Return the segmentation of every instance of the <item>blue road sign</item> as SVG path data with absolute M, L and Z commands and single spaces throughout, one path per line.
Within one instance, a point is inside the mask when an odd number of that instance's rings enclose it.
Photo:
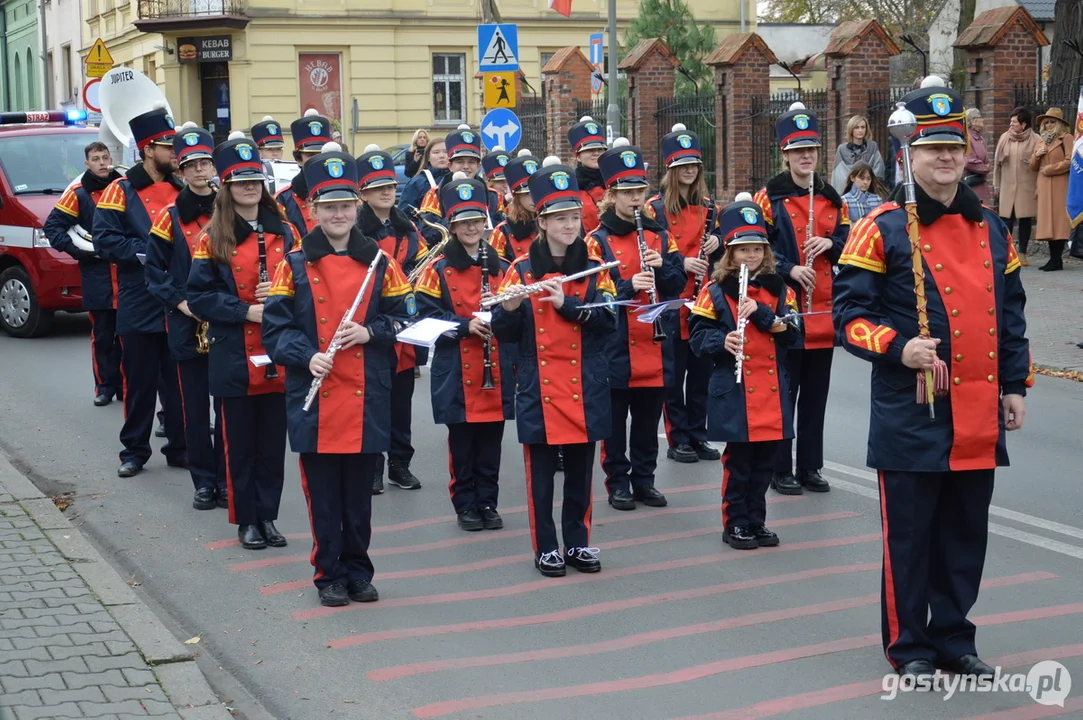
M 477 26 L 478 42 L 478 68 L 480 72 L 514 71 L 519 69 L 518 36 L 516 24 L 490 24 Z
M 594 67 L 595 72 L 591 75 L 592 92 L 599 93 L 602 88 L 602 80 L 598 75 L 602 70 L 604 66 L 604 54 L 603 33 L 594 33 L 589 36 L 589 61 Z
M 502 147 L 506 152 L 510 153 L 518 147 L 522 137 L 522 124 L 516 114 L 509 109 L 498 108 L 489 111 L 482 120 L 480 128 L 483 142 L 487 150 L 491 151 L 498 146 Z

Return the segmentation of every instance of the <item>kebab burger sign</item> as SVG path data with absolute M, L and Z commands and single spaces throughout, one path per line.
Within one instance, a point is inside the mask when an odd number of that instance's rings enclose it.
M 184 63 L 207 62 L 217 62 L 228 61 L 232 59 L 232 37 L 228 35 L 191 38 L 178 38 L 178 57 L 180 62 Z

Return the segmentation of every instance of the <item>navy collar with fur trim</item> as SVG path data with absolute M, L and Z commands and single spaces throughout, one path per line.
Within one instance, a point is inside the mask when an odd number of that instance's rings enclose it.
M 185 187 L 178 195 L 175 203 L 181 223 L 187 224 L 196 221 L 201 217 L 210 218 L 212 214 L 214 201 L 216 193 L 213 191 L 208 195 L 203 196 L 195 194 L 189 187 Z
M 134 190 L 139 191 L 151 186 L 155 181 L 149 174 L 142 163 L 138 163 L 127 170 L 126 177 Z M 164 177 L 163 182 L 167 182 L 174 186 L 178 191 L 185 187 L 183 182 L 173 174 L 169 173 Z
M 954 199 L 950 205 L 946 205 L 930 197 L 919 184 L 915 183 L 915 192 L 917 203 L 917 212 L 920 225 L 927 227 L 931 225 L 943 215 L 960 214 L 970 222 L 980 222 L 984 217 L 980 198 L 970 187 L 963 183 L 959 183 Z M 901 184 L 895 188 L 892 199 L 902 207 L 905 202 L 905 187 Z
M 568 247 L 562 264 L 558 265 L 554 260 L 547 242 L 540 239 L 529 245 L 528 255 L 532 273 L 537 280 L 550 273 L 571 274 L 587 269 L 589 257 L 586 243 L 582 238 L 578 238 Z
M 285 226 L 280 216 L 273 210 L 268 208 L 261 203 L 258 209 L 257 221 L 262 227 L 265 234 L 270 235 L 285 235 Z M 250 223 L 235 212 L 234 233 L 238 245 L 255 232 Z
M 384 223 L 376 215 L 368 204 L 362 203 L 358 213 L 358 219 L 357 224 L 364 235 L 371 237 L 379 237 L 382 233 Z M 416 229 L 404 213 L 398 207 L 392 206 L 389 219 L 398 237 L 406 236 L 410 232 Z
M 761 287 L 765 289 L 775 297 L 781 297 L 786 285 L 780 275 L 772 274 L 757 275 L 749 279 L 749 287 Z M 739 278 L 735 275 L 728 275 L 721 281 L 721 287 L 724 293 L 730 298 L 735 300 L 739 299 Z
M 612 236 L 621 237 L 637 232 L 636 224 L 632 221 L 628 221 L 619 217 L 612 208 L 602 214 L 600 220 L 601 225 L 607 229 Z M 646 216 L 641 213 L 641 218 L 644 231 L 652 231 L 659 234 L 663 229 L 657 222 Z
M 114 169 L 110 169 L 108 176 L 105 178 L 100 178 L 95 175 L 88 169 L 83 174 L 80 181 L 80 185 L 89 192 L 98 192 L 103 190 L 114 181 L 122 176 Z
M 290 189 L 297 198 L 303 201 L 308 198 L 309 191 L 302 167 L 302 169 L 292 178 Z
M 499 256 L 495 249 L 484 238 L 479 246 L 479 255 L 477 260 L 468 254 L 465 248 L 453 235 L 451 239 L 444 248 L 443 255 L 447 262 L 452 268 L 461 271 L 473 266 L 480 266 L 481 254 L 480 255 L 481 245 L 485 245 L 488 266 L 491 276 L 495 277 L 500 274 L 501 268 Z
M 516 240 L 522 241 L 528 239 L 537 232 L 536 221 L 534 218 L 522 223 L 515 222 L 509 218 L 506 221 L 510 231 Z
M 351 230 L 346 249 L 346 255 L 358 262 L 370 266 L 379 248 L 378 242 L 363 234 L 355 225 Z M 315 262 L 329 255 L 333 255 L 337 252 L 332 246 L 321 228 L 318 225 L 302 239 L 301 248 L 306 260 L 310 262 Z
M 766 189 L 767 195 L 772 200 L 808 194 L 808 187 L 802 188 L 794 182 L 789 170 L 785 170 L 767 182 Z M 841 197 L 832 185 L 828 184 L 823 177 L 814 172 L 814 194 L 825 197 L 837 208 L 841 208 L 843 204 Z

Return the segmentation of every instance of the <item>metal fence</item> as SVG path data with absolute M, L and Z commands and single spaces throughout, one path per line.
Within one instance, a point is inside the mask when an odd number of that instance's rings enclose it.
M 595 99 L 585 101 L 581 100 L 576 100 L 576 121 L 585 116 L 589 116 L 602 125 L 606 125 L 609 100 L 607 95 L 598 95 Z M 620 111 L 621 125 L 621 134 L 627 134 L 628 130 L 627 109 L 627 97 L 620 93 L 615 101 Z
M 754 98 L 751 107 L 751 114 L 748 119 L 752 127 L 752 176 L 749 180 L 748 186 L 750 193 L 764 186 L 769 179 L 780 172 L 783 168 L 782 157 L 777 140 L 774 127 L 775 122 L 778 117 L 789 110 L 791 103 L 801 101 L 809 111 L 820 118 L 822 134 L 825 130 L 825 119 L 828 113 L 828 90 L 823 90 L 800 92 L 787 91 L 772 94 L 768 99 Z M 816 171 L 823 174 L 826 161 L 821 151 L 819 166 Z
M 519 101 L 516 111 L 522 126 L 521 140 L 518 147 L 529 149 L 535 157 L 542 158 L 550 154 L 549 150 L 546 126 L 546 103 L 544 97 L 522 97 Z
M 673 124 L 682 123 L 699 137 L 703 156 L 703 169 L 708 189 L 712 195 L 716 195 L 716 95 L 712 92 L 681 97 L 664 97 L 658 99 L 655 117 L 657 124 L 657 135 L 659 163 L 655 173 L 656 179 L 660 179 L 665 172 L 664 159 L 661 146 L 662 138 L 672 131 Z
M 1017 83 L 1014 88 L 1014 107 L 1027 107 L 1034 118 L 1044 113 L 1049 109 L 1055 107 L 1060 108 L 1069 124 L 1074 127 L 1083 76 L 1049 84 L 1024 83 Z M 1036 125 L 1033 129 L 1037 132 L 1039 129 Z
M 886 179 L 889 185 L 893 184 L 894 174 L 891 170 L 894 166 L 891 150 L 891 136 L 887 127 L 890 116 L 895 109 L 897 102 L 913 89 L 909 86 L 892 86 L 885 88 L 878 88 L 869 91 L 866 114 L 868 119 L 868 137 L 876 142 L 885 166 Z M 840 144 L 849 140 L 843 131 Z

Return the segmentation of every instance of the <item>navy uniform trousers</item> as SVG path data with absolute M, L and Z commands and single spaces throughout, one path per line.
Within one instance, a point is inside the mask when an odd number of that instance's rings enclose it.
M 213 442 L 211 432 L 208 355 L 202 355 L 191 359 L 176 361 L 189 468 L 195 489 L 225 487 L 224 473 L 220 471 L 219 453 L 222 447 L 221 432 L 221 422 L 215 425 Z M 215 413 L 219 414 L 220 402 L 216 397 L 214 401 Z
M 95 395 L 104 395 L 111 398 L 115 396 L 120 400 L 123 396 L 120 366 L 121 358 L 120 346 L 116 334 L 116 323 L 117 311 L 113 309 L 89 310 L 88 314 L 91 324 L 91 352 L 93 373 L 95 381 Z
M 222 427 L 224 470 L 229 496 L 229 519 L 232 524 L 249 525 L 277 519 L 284 482 L 284 468 L 286 441 L 286 414 L 284 392 L 220 398 L 218 424 Z
M 152 452 L 150 441 L 155 419 L 156 401 L 160 391 L 164 415 L 163 419 L 167 441 L 160 449 L 170 463 L 183 461 L 186 452 L 183 417 L 176 369 L 168 345 L 167 333 L 161 333 L 120 335 L 124 404 L 124 422 L 119 436 L 124 448 L 120 455 L 121 462 L 133 462 L 142 466 L 150 459 Z
M 314 567 L 314 584 L 319 590 L 334 583 L 346 584 L 351 581 L 361 580 L 371 582 L 374 575 L 374 567 L 368 553 L 371 536 L 372 487 L 370 482 L 379 454 L 353 454 L 300 453 L 300 466 L 302 486 L 308 505 L 313 536 L 312 563 Z
M 450 478 L 448 489 L 456 514 L 485 507 L 496 509 L 498 500 L 498 484 L 501 455 L 501 446 L 505 424 L 502 420 L 493 422 L 455 423 L 448 425 L 449 474 Z
M 658 427 L 665 395 L 664 388 L 611 388 L 612 430 L 610 437 L 602 442 L 602 467 L 606 477 L 605 484 L 607 492 L 611 494 L 619 489 L 627 491 L 639 487 L 646 488 L 654 486 L 658 452 Z M 627 423 L 631 414 L 630 431 Z
M 414 367 L 394 374 L 392 380 L 391 401 L 390 450 L 387 455 L 391 462 L 409 465 L 414 454 L 411 432 L 412 416 L 412 401 L 415 385 Z M 379 475 L 383 476 L 385 460 L 383 454 L 379 454 L 375 470 Z
M 824 464 L 823 443 L 825 418 L 834 348 L 808 350 L 791 350 L 786 353 L 784 364 L 790 379 L 790 403 L 794 410 L 797 450 L 796 467 L 800 470 L 821 470 Z M 774 463 L 774 472 L 787 473 L 793 469 L 793 440 L 780 442 Z
M 691 352 L 689 341 L 674 337 L 673 342 L 675 361 L 675 385 L 665 388 L 665 423 L 668 445 L 672 447 L 683 444 L 703 443 L 707 441 L 706 431 L 708 388 L 710 377 L 713 370 L 713 360 L 709 357 L 700 357 Z
M 882 532 L 884 539 L 881 610 L 883 643 L 887 659 L 897 668 L 910 661 L 924 659 L 941 666 L 966 654 L 975 654 L 975 626 L 965 617 L 977 599 L 986 553 L 989 509 L 994 485 L 994 470 L 955 472 L 919 472 L 879 471 Z
M 721 515 L 723 527 L 728 528 L 739 526 L 750 527 L 764 524 L 766 519 L 766 495 L 771 479 L 774 459 L 779 447 L 785 441 L 763 441 L 759 442 L 727 442 L 722 458 L 723 470 Z
M 595 457 L 595 442 L 563 445 L 531 444 L 524 445 L 524 453 L 531 534 L 536 555 L 558 550 L 559 546 L 553 517 L 554 479 L 558 465 L 558 457 L 563 450 L 564 480 L 562 514 L 562 533 L 565 549 L 588 546 L 592 512 L 592 475 Z

